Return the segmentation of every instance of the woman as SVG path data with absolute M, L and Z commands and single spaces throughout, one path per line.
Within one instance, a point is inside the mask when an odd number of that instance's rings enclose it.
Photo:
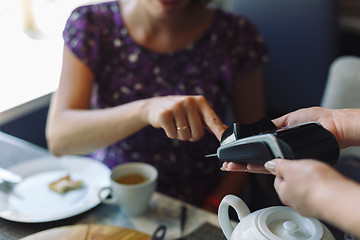
M 214 203 L 228 193 L 239 190 L 237 184 L 225 184 L 235 182 L 245 182 L 245 174 L 226 174 L 223 178 L 218 171 L 218 162 L 211 159 L 204 159 L 204 155 L 215 151 L 218 146 L 218 140 L 203 129 L 208 129 L 219 138 L 224 130 L 223 123 L 229 106 L 233 106 L 233 114 L 237 121 L 246 122 L 253 122 L 262 116 L 264 111 L 262 91 L 261 64 L 268 57 L 264 43 L 252 25 L 243 18 L 231 15 L 220 10 L 208 8 L 206 2 L 197 0 L 122 0 L 81 7 L 73 11 L 66 25 L 63 35 L 65 41 L 62 70 L 59 87 L 52 100 L 47 128 L 47 136 L 49 148 L 55 155 L 72 154 L 90 154 L 110 167 L 129 161 L 141 161 L 153 164 L 159 170 L 159 191 L 197 205 L 209 206 L 207 202 Z

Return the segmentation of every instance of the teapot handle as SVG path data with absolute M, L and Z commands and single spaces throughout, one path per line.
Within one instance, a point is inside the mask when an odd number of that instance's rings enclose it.
M 227 239 L 230 239 L 233 231 L 234 231 L 234 229 L 230 221 L 229 214 L 228 210 L 230 205 L 236 211 L 238 218 L 241 222 L 241 218 L 243 218 L 250 214 L 250 211 L 245 202 L 238 197 L 233 195 L 226 195 L 222 200 L 219 206 L 218 211 L 218 217 L 221 228 L 224 234 Z

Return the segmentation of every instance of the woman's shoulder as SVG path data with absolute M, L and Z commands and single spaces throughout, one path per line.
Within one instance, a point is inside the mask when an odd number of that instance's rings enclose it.
M 73 12 L 86 13 L 84 12 L 98 15 L 105 15 L 109 13 L 110 12 L 118 12 L 119 10 L 119 6 L 118 1 L 105 1 L 107 2 L 102 2 L 98 3 L 83 5 L 79 6 L 73 10 Z
M 99 24 L 104 23 L 109 24 L 110 22 L 114 22 L 118 19 L 119 19 L 120 14 L 120 10 L 119 6 L 118 1 L 110 1 L 108 2 L 104 2 L 93 4 L 87 5 L 83 5 L 78 7 L 73 10 L 68 20 L 69 21 L 91 22 Z
M 73 10 L 66 23 L 63 32 L 63 38 L 65 43 L 78 58 L 83 60 L 86 64 L 90 66 L 93 71 L 96 72 L 99 65 L 99 59 L 101 59 L 113 49 L 114 44 L 114 35 L 118 34 L 117 29 L 121 29 L 122 21 L 119 6 L 117 1 L 112 1 L 110 2 L 105 2 L 96 4 L 80 6 Z

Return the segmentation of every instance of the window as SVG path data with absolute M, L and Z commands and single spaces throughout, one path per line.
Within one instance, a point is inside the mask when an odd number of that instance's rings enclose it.
M 54 91 L 57 87 L 60 74 L 61 66 L 63 42 L 61 34 L 67 19 L 72 10 L 77 6 L 94 2 L 94 0 L 12 0 L 8 1 L 0 1 L 0 29 L 1 33 L 0 46 L 0 113 L 50 93 Z

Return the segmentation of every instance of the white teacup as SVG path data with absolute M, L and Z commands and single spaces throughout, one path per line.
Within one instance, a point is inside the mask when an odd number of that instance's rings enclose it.
M 156 168 L 149 164 L 145 163 L 124 163 L 112 169 L 110 177 L 111 179 L 111 184 L 109 187 L 105 187 L 100 190 L 98 195 L 101 201 L 106 204 L 119 205 L 125 213 L 132 216 L 142 214 L 147 208 L 155 190 L 158 176 L 158 172 Z M 103 193 L 105 191 L 110 191 L 111 194 L 109 198 L 106 198 Z

